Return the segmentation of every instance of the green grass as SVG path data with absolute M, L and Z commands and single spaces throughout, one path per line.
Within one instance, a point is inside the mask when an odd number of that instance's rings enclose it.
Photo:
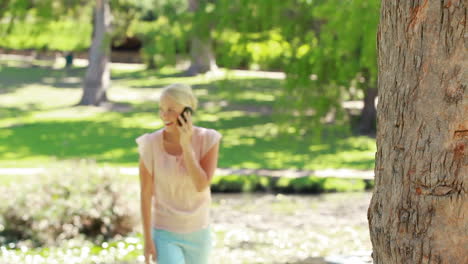
M 183 77 L 173 69 L 163 69 L 159 71 L 131 70 L 114 67 L 112 74 L 112 86 L 108 95 L 113 103 L 110 109 L 94 107 L 75 106 L 81 95 L 81 80 L 85 73 L 84 68 L 76 68 L 69 71 L 53 69 L 49 67 L 23 67 L 19 65 L 0 63 L 0 167 L 44 167 L 55 166 L 65 160 L 92 159 L 101 165 L 114 166 L 137 166 L 138 155 L 134 139 L 140 135 L 160 128 L 162 124 L 157 115 L 157 96 L 165 85 L 176 82 L 188 83 L 193 86 L 201 106 L 194 119 L 196 125 L 217 129 L 224 135 L 220 152 L 219 167 L 248 168 L 268 168 L 272 169 L 289 168 L 317 169 L 336 168 L 373 169 L 376 139 L 350 135 L 346 126 L 327 126 L 320 137 L 298 138 L 292 129 L 287 133 L 281 133 L 274 115 L 270 114 L 277 101 L 284 80 L 249 77 L 241 77 L 231 74 L 229 78 Z

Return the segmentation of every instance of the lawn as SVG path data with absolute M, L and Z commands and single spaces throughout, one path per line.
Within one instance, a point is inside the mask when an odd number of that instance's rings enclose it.
M 159 93 L 164 86 L 176 82 L 191 84 L 201 104 L 194 118 L 195 125 L 214 128 L 224 135 L 220 151 L 219 167 L 279 169 L 283 168 L 314 169 L 336 168 L 373 169 L 376 139 L 351 134 L 346 126 L 327 125 L 320 137 L 299 138 L 293 129 L 281 133 L 274 111 L 284 81 L 276 78 L 245 76 L 233 72 L 227 73 L 226 77 L 208 77 L 203 75 L 192 77 L 183 77 L 176 69 L 162 69 L 157 71 L 123 67 L 116 64 L 112 68 L 112 87 L 107 93 L 112 103 L 104 107 L 75 106 L 81 95 L 82 79 L 85 73 L 85 68 L 75 68 L 70 70 L 56 69 L 46 65 L 42 66 L 26 67 L 20 63 L 2 61 L 0 67 L 0 167 L 55 167 L 63 161 L 90 159 L 101 165 L 112 166 L 137 166 L 138 155 L 134 139 L 140 135 L 161 128 L 162 124 L 157 114 Z

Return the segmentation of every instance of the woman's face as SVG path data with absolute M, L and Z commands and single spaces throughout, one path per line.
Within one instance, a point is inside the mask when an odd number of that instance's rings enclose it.
M 184 106 L 178 103 L 170 96 L 169 95 L 163 94 L 160 99 L 159 111 L 159 115 L 164 124 L 166 129 L 171 130 L 177 130 L 176 125 L 177 127 L 177 121 L 178 117 L 183 110 Z

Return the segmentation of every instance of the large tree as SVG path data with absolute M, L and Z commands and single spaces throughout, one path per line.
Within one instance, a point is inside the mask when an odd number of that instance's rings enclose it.
M 189 4 L 189 12 L 193 14 L 194 18 L 192 25 L 191 38 L 190 53 L 191 63 L 186 72 L 190 75 L 195 75 L 201 73 L 205 73 L 210 71 L 214 71 L 218 69 L 213 51 L 211 35 L 212 20 L 210 14 L 206 15 L 206 6 L 209 2 L 206 0 L 188 0 Z
M 466 25 L 467 1 L 422 1 L 416 0 L 400 1 L 382 0 L 380 23 L 378 33 L 378 86 L 379 98 L 377 122 L 377 147 L 375 173 L 376 184 L 368 213 L 374 263 L 468 263 L 468 195 L 468 139 L 467 64 Z
M 84 82 L 84 88 L 82 98 L 79 104 L 84 105 L 98 105 L 107 100 L 106 91 L 110 84 L 110 67 L 109 63 L 110 49 L 110 40 L 111 14 L 108 0 L 97 0 L 94 11 L 92 44 L 89 51 L 89 63 Z

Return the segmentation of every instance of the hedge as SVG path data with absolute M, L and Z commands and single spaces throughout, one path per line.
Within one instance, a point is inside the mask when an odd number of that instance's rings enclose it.
M 119 180 L 118 174 L 111 170 L 89 167 L 73 167 L 51 172 L 45 175 L 40 175 L 27 182 L 20 182 L 7 187 L 0 187 L 0 245 L 22 241 L 31 247 L 60 245 L 64 240 L 72 238 L 88 239 L 98 244 L 119 235 L 124 236 L 133 231 L 137 221 L 139 205 L 132 196 L 138 196 L 138 185 L 129 186 Z
M 264 192 L 289 193 L 313 193 L 336 192 L 343 192 L 364 191 L 372 189 L 374 184 L 373 180 L 358 179 L 338 178 L 331 177 L 325 178 L 314 176 L 301 177 L 297 178 L 275 177 L 252 175 L 229 175 L 227 176 L 215 176 L 212 181 L 211 188 L 212 192 Z

